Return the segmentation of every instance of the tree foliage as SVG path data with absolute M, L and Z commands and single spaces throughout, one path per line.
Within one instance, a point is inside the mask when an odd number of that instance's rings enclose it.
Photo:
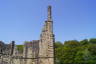
M 21 53 L 23 52 L 23 49 L 24 45 L 18 45 L 16 46 L 18 51 Z
M 56 63 L 57 64 L 96 64 L 96 39 L 94 38 L 91 39 L 87 40 L 89 39 L 85 39 L 81 41 L 74 40 L 66 41 L 65 41 L 63 45 L 61 42 L 56 42 L 55 45 L 56 46 L 55 49 L 55 55 L 56 61 L 55 59 Z

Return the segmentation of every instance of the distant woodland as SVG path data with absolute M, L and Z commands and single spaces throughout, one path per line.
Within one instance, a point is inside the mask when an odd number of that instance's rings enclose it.
M 55 45 L 55 58 L 56 64 L 96 64 L 96 38 L 90 38 L 92 39 L 87 39 L 80 41 L 75 40 L 65 41 L 64 44 L 61 42 L 56 42 Z

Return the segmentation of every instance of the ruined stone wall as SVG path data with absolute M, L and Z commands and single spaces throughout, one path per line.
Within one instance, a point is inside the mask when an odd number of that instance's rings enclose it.
M 24 53 L 23 57 L 27 59 L 24 59 L 24 64 L 37 64 L 38 60 L 37 57 L 38 59 L 39 47 L 39 40 L 34 40 L 28 43 L 25 43 L 24 48 Z
M 40 40 L 34 40 L 30 42 L 24 44 L 23 52 L 21 53 L 20 53 L 15 44 L 13 40 L 11 44 L 5 44 L 1 42 L 0 45 L 0 64 L 54 64 L 54 41 L 55 43 L 54 39 L 53 28 L 53 23 L 51 15 L 51 6 L 49 6 L 48 9 L 48 17 L 47 22 L 46 20 L 40 36 Z

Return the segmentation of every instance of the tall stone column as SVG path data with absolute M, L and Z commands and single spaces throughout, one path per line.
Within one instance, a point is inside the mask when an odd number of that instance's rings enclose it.
M 51 14 L 52 14 L 51 10 L 51 6 L 48 6 L 48 18 L 45 22 L 45 24 L 42 31 L 40 38 L 39 47 L 39 64 L 54 64 L 54 40 L 53 27 L 53 23 Z

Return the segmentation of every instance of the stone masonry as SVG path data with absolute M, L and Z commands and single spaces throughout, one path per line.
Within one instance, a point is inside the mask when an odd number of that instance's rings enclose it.
M 18 49 L 17 46 L 13 40 L 12 43 L 8 44 L 4 44 L 1 40 L 0 43 L 0 64 L 55 64 L 54 61 L 54 44 L 55 40 L 53 32 L 53 24 L 52 17 L 51 6 L 48 6 L 48 17 L 46 21 L 45 22 L 44 26 L 40 35 L 40 40 L 34 40 L 29 42 L 25 42 L 23 46 L 23 50 L 21 53 Z

